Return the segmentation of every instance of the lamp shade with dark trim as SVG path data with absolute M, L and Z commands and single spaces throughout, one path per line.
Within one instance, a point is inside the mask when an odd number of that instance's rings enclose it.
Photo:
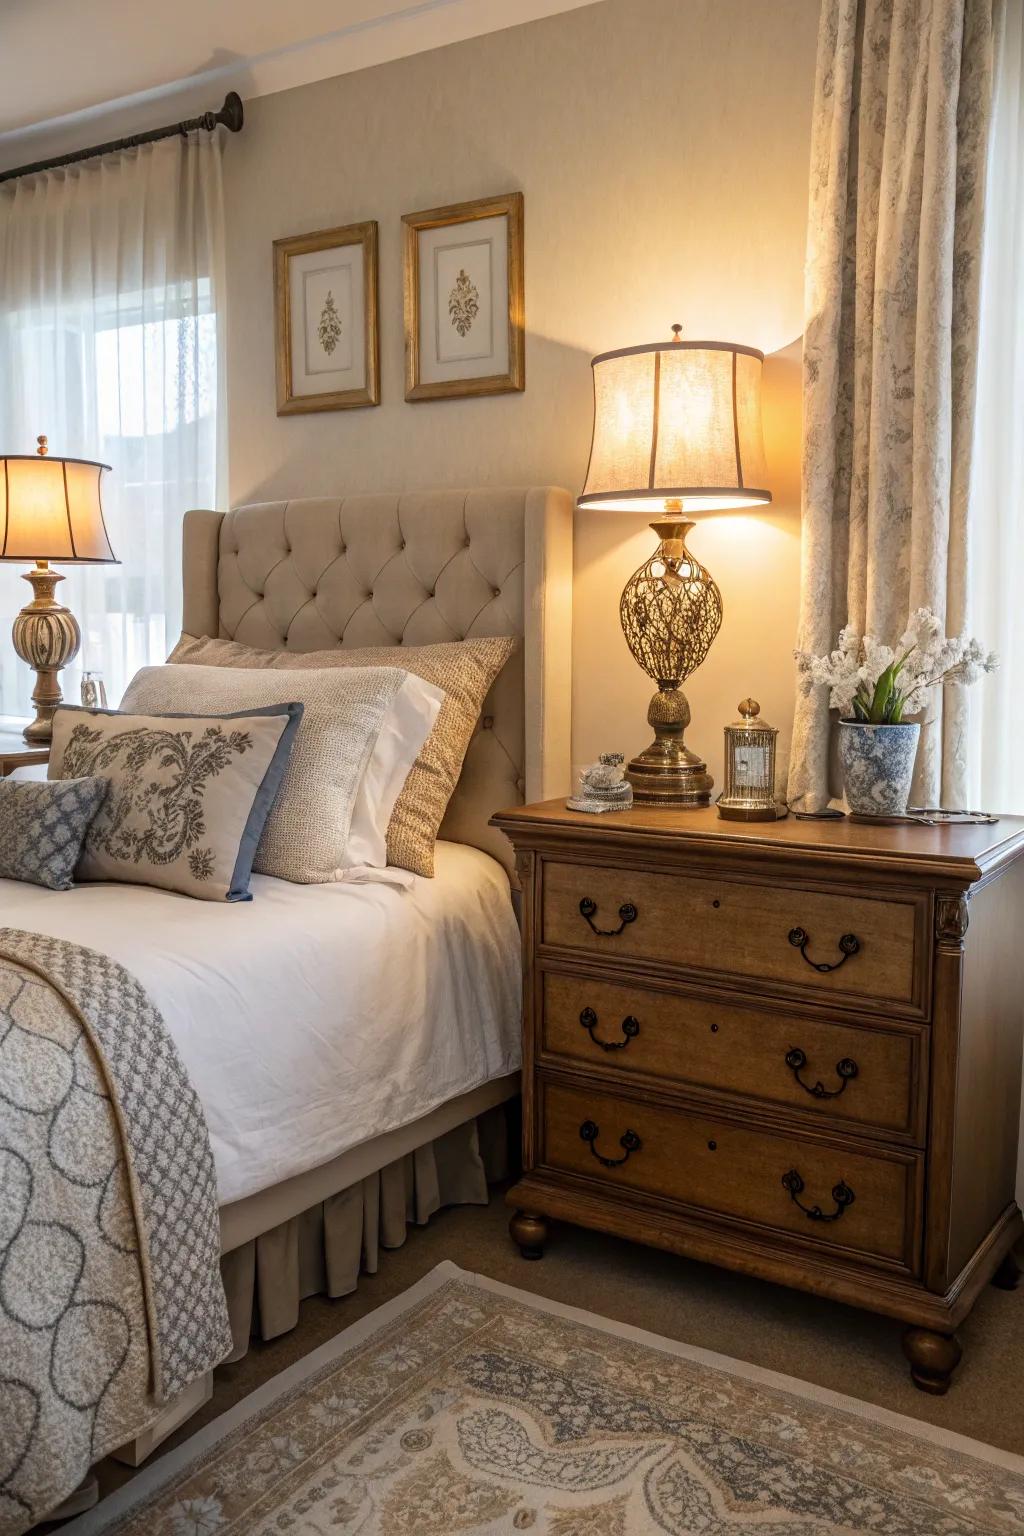
M 0 458 L 0 559 L 11 561 L 54 561 L 62 563 L 118 563 L 109 542 L 102 509 L 101 478 L 108 465 L 80 459 L 13 455 Z
M 579 506 L 650 513 L 671 510 L 687 512 L 770 504 L 761 424 L 761 382 L 763 353 L 753 348 L 722 342 L 676 340 L 604 352 L 593 359 L 594 429 L 585 487 L 579 499 Z

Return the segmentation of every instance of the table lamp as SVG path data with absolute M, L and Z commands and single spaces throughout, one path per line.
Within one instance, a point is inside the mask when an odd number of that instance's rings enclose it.
M 696 525 L 685 513 L 769 504 L 761 421 L 762 353 L 754 348 L 722 342 L 681 340 L 681 326 L 672 326 L 674 340 L 608 351 L 593 358 L 594 430 L 586 481 L 578 506 L 661 514 L 650 525 L 660 541 L 656 550 L 628 581 L 620 601 L 620 619 L 632 656 L 658 685 L 646 716 L 656 738 L 626 769 L 636 802 L 688 809 L 708 805 L 713 782 L 705 762 L 683 744 L 691 710 L 680 685 L 703 662 L 722 623 L 723 599 L 712 577 L 686 547 L 687 535 Z
M 16 653 L 36 671 L 37 681 L 31 698 L 37 714 L 23 732 L 26 741 L 36 744 L 51 741 L 53 713 L 62 696 L 57 673 L 77 655 L 81 640 L 80 628 L 70 610 L 54 599 L 56 584 L 65 578 L 48 564 L 52 559 L 71 564 L 117 563 L 109 542 L 103 516 L 100 488 L 101 475 L 109 466 L 89 460 L 49 457 L 46 436 L 39 436 L 37 454 L 1 456 L 0 511 L 3 516 L 0 559 L 7 561 L 36 561 L 34 569 L 23 574 L 33 588 L 34 598 L 20 611 L 13 625 L 13 641 Z

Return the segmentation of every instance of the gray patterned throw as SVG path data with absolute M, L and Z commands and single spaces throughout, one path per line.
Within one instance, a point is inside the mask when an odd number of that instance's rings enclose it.
M 19 1536 L 74 1489 L 93 1463 L 138 1433 L 168 1400 L 224 1358 L 232 1345 L 219 1268 L 219 1228 L 215 1170 L 201 1107 L 161 1017 L 138 982 L 115 961 L 83 946 L 5 927 L 0 930 L 0 1518 L 0 1536 Z
M 102 777 L 84 777 L 48 782 L 0 779 L 0 877 L 37 884 L 55 890 L 69 890 L 89 827 L 107 795 L 109 781 Z

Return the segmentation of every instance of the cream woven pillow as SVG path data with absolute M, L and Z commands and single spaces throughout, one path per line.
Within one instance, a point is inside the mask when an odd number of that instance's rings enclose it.
M 294 701 L 304 706 L 285 776 L 263 830 L 252 866 L 254 870 L 300 884 L 336 881 L 346 866 L 346 847 L 359 785 L 385 716 L 409 675 L 403 668 L 358 668 L 342 672 L 310 669 L 256 672 L 200 665 L 148 667 L 136 674 L 121 703 L 124 711 L 167 713 L 183 710 L 216 713 Z
M 375 667 L 407 670 L 442 689 L 446 696 L 433 729 L 421 751 L 392 812 L 387 835 L 388 862 L 428 877 L 434 874 L 434 845 L 447 807 L 458 781 L 466 753 L 489 689 L 515 648 L 515 640 L 508 636 L 479 638 L 420 646 L 381 647 L 301 653 L 259 650 L 234 641 L 183 635 L 168 659 L 171 663 L 198 664 L 210 667 L 264 669 L 351 668 Z

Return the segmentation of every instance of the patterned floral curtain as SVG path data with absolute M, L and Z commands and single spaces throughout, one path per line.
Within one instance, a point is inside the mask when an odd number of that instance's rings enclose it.
M 967 507 L 977 348 L 979 271 L 993 66 L 993 13 L 1000 0 L 823 0 L 818 46 L 805 300 L 803 518 L 800 649 L 819 653 L 831 650 L 844 623 L 893 644 L 912 610 L 926 605 L 945 617 L 948 633 L 960 633 L 967 621 Z M 918 753 L 914 798 L 918 804 L 963 806 L 966 792 L 966 718 L 962 693 L 932 691 Z M 788 784 L 791 805 L 821 810 L 837 792 L 826 687 L 800 682 Z

